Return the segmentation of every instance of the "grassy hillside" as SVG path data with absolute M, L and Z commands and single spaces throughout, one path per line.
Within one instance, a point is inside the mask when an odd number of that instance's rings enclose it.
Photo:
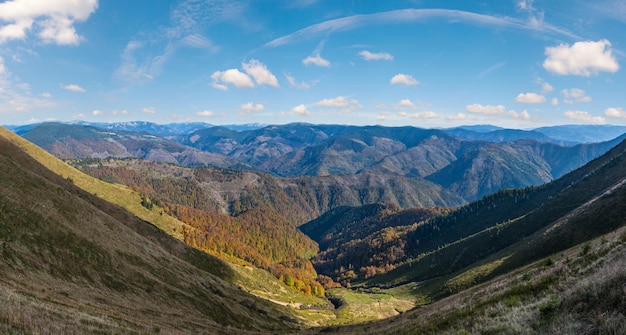
M 83 173 L 58 159 L 42 149 L 7 130 L 0 127 L 0 135 L 4 140 L 9 141 L 23 150 L 35 159 L 53 172 L 65 178 L 86 191 L 124 208 L 146 221 L 151 222 L 170 235 L 182 240 L 182 228 L 186 226 L 184 223 L 168 215 L 160 215 L 160 208 L 154 208 L 150 210 L 141 205 L 141 195 L 127 187 L 119 184 L 113 184 L 102 181 Z
M 240 333 L 247 331 L 291 329 L 299 324 L 288 309 L 245 293 L 229 283 L 236 275 L 228 265 L 213 257 L 186 246 L 152 225 L 123 209 L 79 188 L 69 178 L 53 173 L 13 143 L 24 141 L 0 131 L 0 174 L 0 291 L 4 297 L 0 308 L 0 330 L 4 333 L 159 333 Z M 72 170 L 50 158 L 47 163 L 67 172 Z M 78 179 L 79 173 L 69 177 Z

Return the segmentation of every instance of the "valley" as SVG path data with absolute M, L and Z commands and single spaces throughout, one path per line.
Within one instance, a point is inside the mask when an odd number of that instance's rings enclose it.
M 623 136 L 599 143 L 577 143 L 534 131 L 398 128 L 293 124 L 238 130 L 200 125 L 180 125 L 176 131 L 141 123 L 159 135 L 121 126 L 45 123 L 12 133 L 2 129 L 3 195 L 1 203 L 3 257 L 1 265 L 14 275 L 3 277 L 1 289 L 10 297 L 0 309 L 0 320 L 8 325 L 3 331 L 20 333 L 45 332 L 44 324 L 54 324 L 58 332 L 101 329 L 103 333 L 241 333 L 448 333 L 501 332 L 510 325 L 520 333 L 543 332 L 573 318 L 581 322 L 569 326 L 567 332 L 588 329 L 626 329 L 620 283 L 625 274 L 619 266 L 626 246 L 623 198 L 626 194 L 626 143 Z M 591 280 L 610 299 L 581 301 Z M 22 282 L 20 276 L 32 276 L 53 289 Z M 584 321 L 602 312 L 610 318 L 602 324 Z M 164 304 L 161 310 L 135 309 L 131 305 Z M 68 255 L 65 264 L 55 255 Z

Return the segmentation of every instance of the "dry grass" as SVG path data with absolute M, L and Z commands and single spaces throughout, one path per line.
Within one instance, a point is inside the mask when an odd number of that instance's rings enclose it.
M 626 229 L 622 229 L 592 241 L 587 246 L 581 245 L 482 284 L 392 318 L 367 324 L 337 328 L 313 329 L 306 333 L 315 334 L 333 333 L 341 334 L 525 334 L 626 334 Z

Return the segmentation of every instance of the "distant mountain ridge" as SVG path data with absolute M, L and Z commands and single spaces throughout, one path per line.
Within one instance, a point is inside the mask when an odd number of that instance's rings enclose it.
M 154 124 L 140 122 L 109 125 L 109 129 L 77 124 L 46 123 L 22 129 L 25 138 L 41 146 L 58 157 L 68 159 L 116 157 L 121 158 L 136 158 L 185 166 L 213 166 L 241 170 L 257 170 L 283 177 L 362 175 L 381 175 L 426 180 L 440 185 L 469 202 L 501 189 L 538 185 L 552 180 L 602 154 L 620 142 L 621 138 L 599 143 L 567 145 L 534 131 L 495 129 L 486 126 L 470 128 L 478 131 L 457 128 L 444 130 L 403 127 L 320 125 L 297 123 L 238 131 L 224 127 L 211 127 L 194 130 L 204 124 L 178 125 L 182 135 L 162 137 L 144 132 L 150 129 L 157 131 Z M 124 130 L 129 128 L 144 129 L 140 132 Z

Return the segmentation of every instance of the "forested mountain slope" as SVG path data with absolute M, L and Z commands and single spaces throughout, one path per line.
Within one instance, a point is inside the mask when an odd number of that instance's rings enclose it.
M 626 223 L 623 218 L 626 208 L 622 205 L 626 199 L 626 142 L 623 142 L 603 156 L 553 182 L 534 188 L 502 191 L 479 201 L 465 206 L 444 216 L 430 220 L 406 236 L 406 252 L 415 260 L 374 280 L 379 283 L 387 283 L 426 280 L 448 275 L 477 262 L 483 262 L 487 259 L 503 261 L 486 277 L 506 272 L 535 260 L 576 245 L 594 237 L 613 231 Z
M 4 297 L 0 313 L 0 330 L 9 333 L 76 333 L 93 332 L 116 333 L 189 332 L 216 333 L 239 333 L 247 331 L 290 329 L 299 326 L 288 309 L 249 295 L 230 283 L 236 274 L 222 261 L 187 246 L 126 211 L 76 187 L 71 180 L 53 173 L 14 144 L 13 135 L 2 129 L 0 141 L 0 242 L 2 250 L 0 258 L 0 291 Z

